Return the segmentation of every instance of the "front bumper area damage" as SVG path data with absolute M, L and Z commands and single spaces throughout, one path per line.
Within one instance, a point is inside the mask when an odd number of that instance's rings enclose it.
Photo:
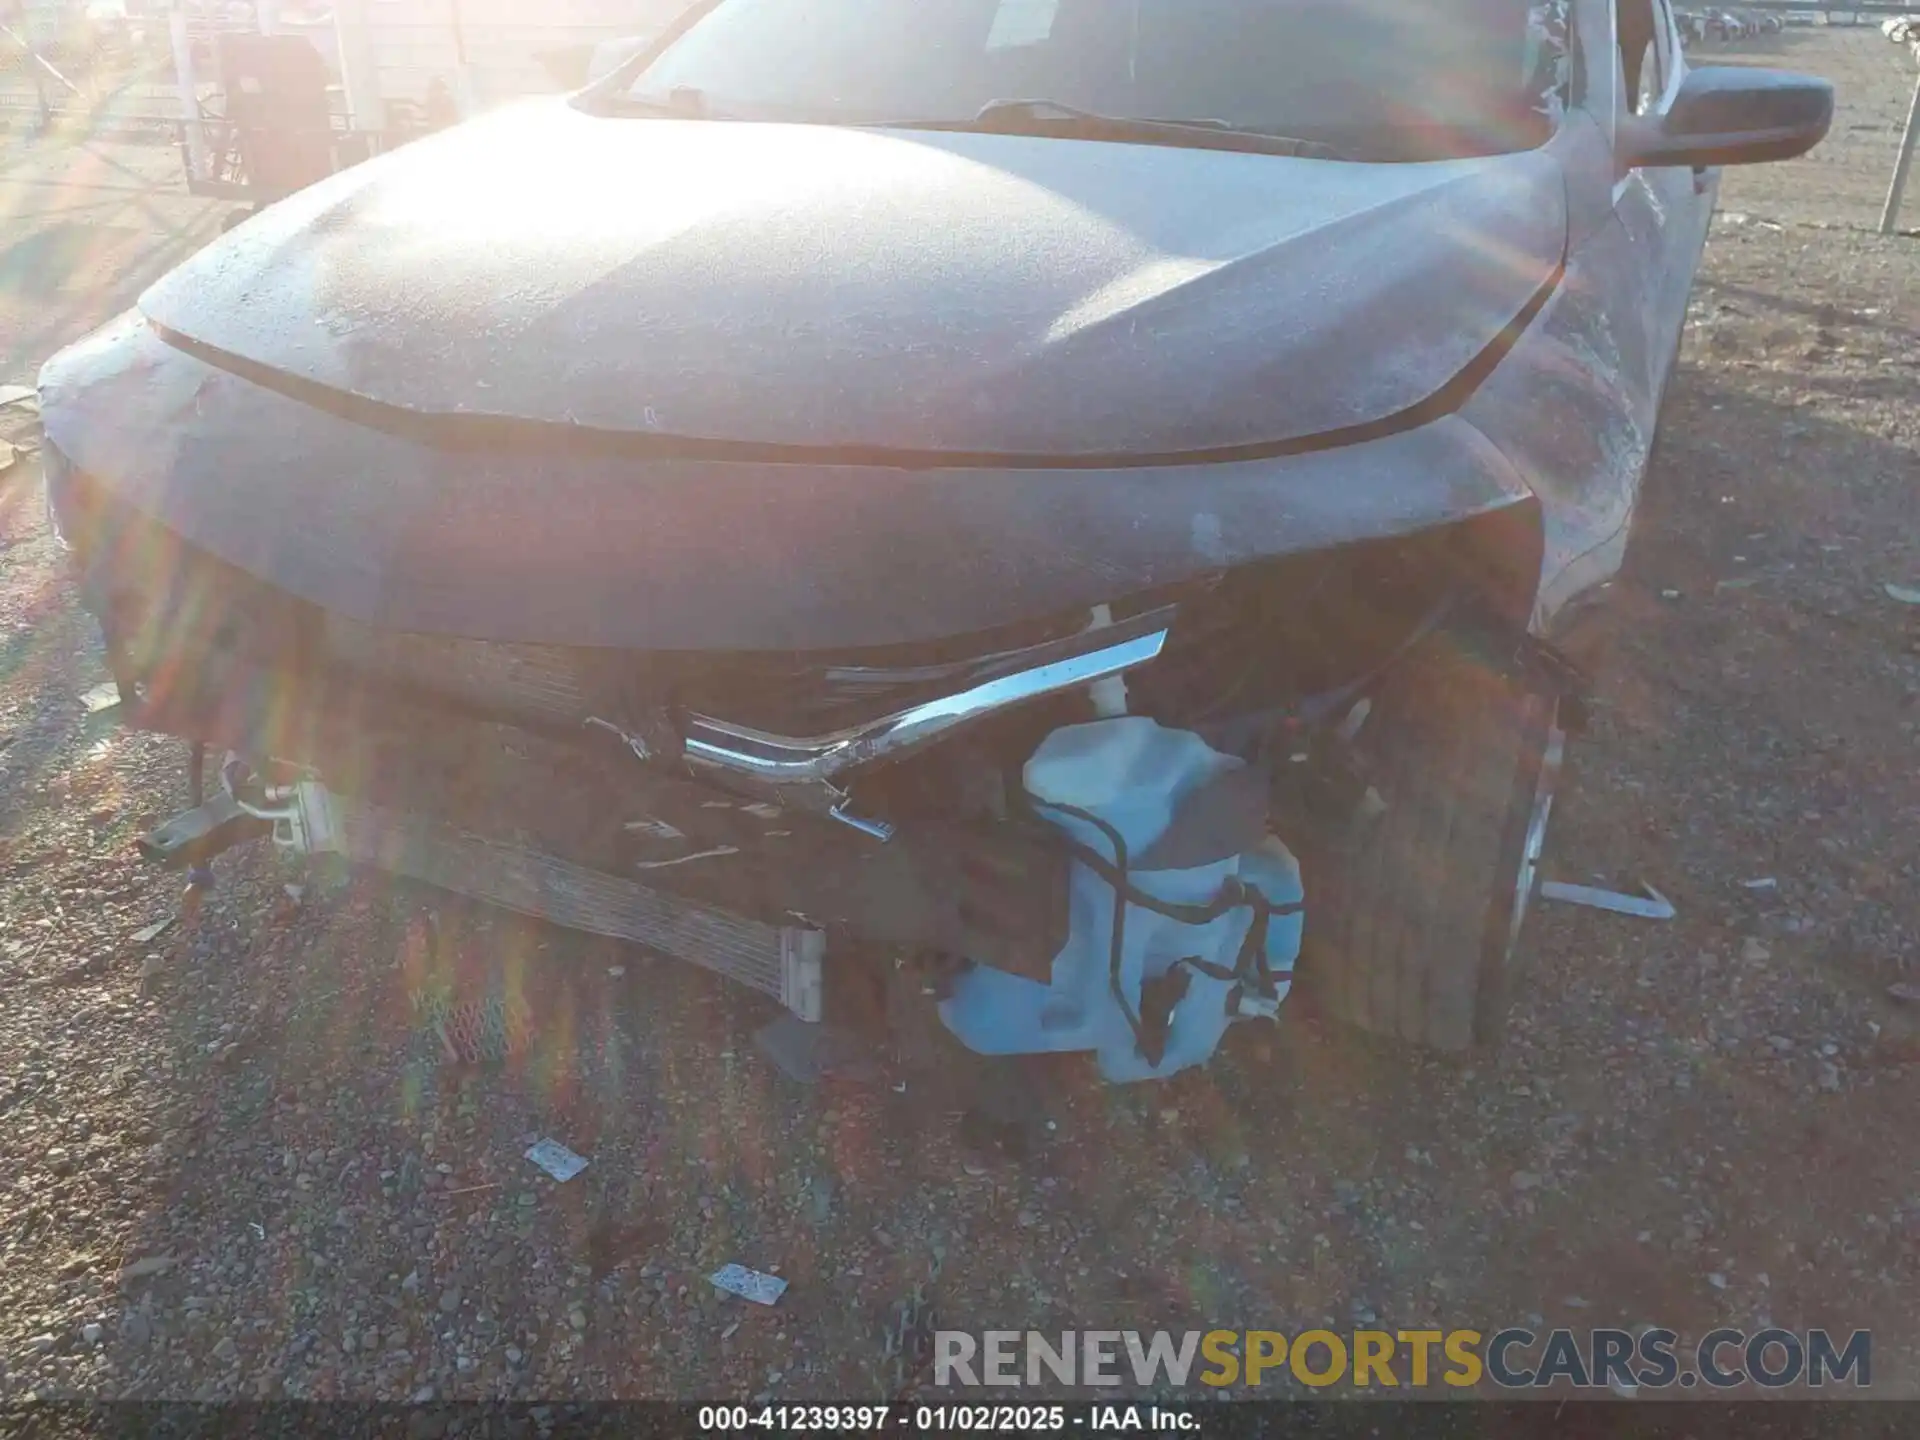
M 720 910 L 525 847 L 482 839 L 444 822 L 333 794 L 322 782 L 305 780 L 267 788 L 251 799 L 229 790 L 227 799 L 244 814 L 269 826 L 275 844 L 304 855 L 334 855 L 587 933 L 636 943 L 694 964 L 773 997 L 804 1021 L 822 1018 L 822 964 L 827 938 L 818 930 L 792 924 L 777 927 Z M 232 756 L 223 768 L 231 784 L 236 771 Z
M 908 961 L 946 1030 L 977 1053 L 1089 1052 L 1112 1082 L 1161 1078 L 1206 1061 L 1234 1022 L 1273 1018 L 1287 995 L 1312 896 L 1302 859 L 1350 843 L 1374 802 L 1345 745 L 1372 689 L 1422 637 L 1488 605 L 1489 555 L 1512 554 L 1536 518 L 1502 510 L 1404 536 L 1310 551 L 951 641 L 827 652 L 669 652 L 511 643 L 384 629 L 321 607 L 217 558 L 56 459 L 49 494 L 87 606 L 99 620 L 128 721 L 227 755 L 213 799 L 148 838 L 154 859 L 184 865 L 264 834 L 291 851 L 332 854 L 579 930 L 647 946 L 764 993 L 807 1022 L 855 1013 Z M 1529 592 L 1514 583 L 1506 611 L 1523 617 Z

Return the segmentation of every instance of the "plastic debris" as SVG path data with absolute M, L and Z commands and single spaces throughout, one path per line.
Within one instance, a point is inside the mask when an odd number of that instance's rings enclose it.
M 563 1183 L 578 1175 L 590 1162 L 556 1141 L 544 1138 L 535 1142 L 526 1152 L 526 1158 L 550 1175 L 555 1181 Z
M 724 1266 L 709 1277 L 712 1284 L 717 1288 L 757 1304 L 768 1306 L 775 1305 L 788 1287 L 788 1282 L 783 1278 L 753 1270 L 735 1263 Z
M 1539 889 L 1543 899 L 1593 908 L 1620 914 L 1655 920 L 1672 920 L 1678 913 L 1671 901 L 1652 886 L 1641 882 L 1650 899 L 1592 887 L 1555 882 L 1544 882 Z
M 1903 604 L 1920 606 L 1920 589 L 1911 588 L 1888 582 L 1883 585 L 1884 592 L 1891 598 Z
M 173 924 L 175 917 L 168 916 L 135 932 L 132 938 L 137 945 L 149 945 Z
M 444 1055 L 453 1063 L 475 1064 L 503 1061 L 522 1054 L 531 1042 L 532 1017 L 524 1001 L 517 995 L 490 994 L 482 998 L 457 1003 L 443 993 L 415 991 L 411 1002 L 421 1024 L 440 1041 Z
M 97 714 L 120 704 L 120 693 L 116 683 L 108 681 L 94 687 L 83 694 L 82 700 L 89 714 Z
M 1778 881 L 1772 876 L 1739 882 L 1743 888 L 1756 891 L 1776 889 Z
M 1920 1004 L 1920 985 L 1902 982 L 1898 982 L 1888 986 L 1887 993 L 1890 998 L 1903 1003 Z

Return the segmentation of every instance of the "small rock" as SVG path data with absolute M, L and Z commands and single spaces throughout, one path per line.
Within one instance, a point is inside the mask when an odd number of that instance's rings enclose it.
M 1788 1037 L 1776 1034 L 1767 1037 L 1767 1045 L 1777 1053 L 1784 1054 L 1793 1050 L 1794 1042 Z
M 412 1402 L 418 1404 L 431 1403 L 435 1398 L 435 1389 L 431 1384 L 422 1387 L 413 1394 Z
M 576 1306 L 570 1309 L 568 1315 L 568 1323 L 575 1331 L 584 1331 L 587 1325 L 587 1317 L 582 1307 Z
M 213 1358 L 227 1364 L 237 1358 L 237 1346 L 232 1337 L 228 1336 L 222 1338 L 214 1347 L 212 1353 Z
M 524 1352 L 518 1347 L 510 1345 L 503 1352 L 508 1365 L 515 1366 L 522 1364 L 525 1358 Z
M 1742 961 L 1755 963 L 1765 961 L 1771 958 L 1771 950 L 1756 937 L 1749 937 L 1743 942 L 1741 957 Z
M 1016 1218 L 1018 1225 L 1022 1228 L 1032 1228 L 1038 1224 L 1039 1217 L 1035 1212 L 1029 1209 L 1019 1211 Z
M 401 1281 L 401 1288 L 404 1293 L 413 1294 L 418 1292 L 421 1283 L 418 1271 L 414 1269 Z
M 1728 1280 L 1724 1274 L 1716 1272 L 1707 1275 L 1708 1283 L 1717 1290 L 1725 1290 L 1728 1286 Z
M 90 1347 L 100 1345 L 104 1332 L 102 1325 L 96 1322 L 88 1322 L 81 1327 L 81 1337 L 84 1343 Z
M 27 1342 L 30 1349 L 39 1354 L 49 1354 L 57 1347 L 57 1339 L 53 1334 L 43 1333 L 31 1337 Z
M 451 1287 L 442 1293 L 438 1302 L 440 1311 L 444 1314 L 451 1315 L 457 1312 L 460 1307 L 462 1297 L 462 1293 L 459 1287 Z
M 1541 1176 L 1531 1171 L 1521 1170 L 1513 1173 L 1510 1180 L 1511 1185 L 1516 1191 L 1525 1192 L 1539 1187 L 1543 1182 Z
M 71 1175 L 73 1168 L 70 1152 L 63 1147 L 56 1146 L 47 1150 L 45 1157 L 49 1167 L 54 1174 L 61 1176 Z

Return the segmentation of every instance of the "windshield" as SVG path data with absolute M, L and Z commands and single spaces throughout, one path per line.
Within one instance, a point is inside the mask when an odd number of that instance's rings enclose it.
M 1387 132 L 1453 132 L 1467 149 L 1502 150 L 1539 144 L 1551 127 L 1566 79 L 1564 0 L 1128 0 L 718 0 L 628 81 L 624 98 L 643 105 L 687 108 L 717 117 L 871 124 L 898 121 L 965 124 L 996 99 L 1044 99 L 1110 116 L 1169 121 L 1209 121 L 1252 133 L 1329 139 Z

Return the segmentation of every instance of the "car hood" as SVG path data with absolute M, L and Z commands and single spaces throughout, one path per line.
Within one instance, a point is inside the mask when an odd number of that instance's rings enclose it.
M 473 416 L 758 447 L 1026 458 L 1160 456 L 1269 445 L 1385 424 L 1442 393 L 1553 281 L 1565 244 L 1564 188 L 1556 164 L 1542 152 L 1429 164 L 1366 164 L 1022 136 L 602 117 L 553 100 L 501 111 L 338 174 L 251 219 L 151 287 L 139 308 L 174 343 L 305 401 L 353 407 L 374 423 L 456 427 Z

